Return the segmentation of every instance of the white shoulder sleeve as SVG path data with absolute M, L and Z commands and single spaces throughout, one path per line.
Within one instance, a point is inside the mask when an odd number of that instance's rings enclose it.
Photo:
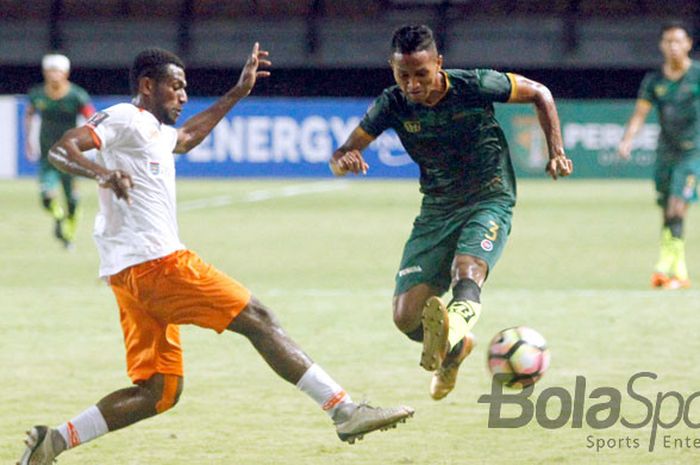
M 117 144 L 120 139 L 128 138 L 128 134 L 125 133 L 129 128 L 134 117 L 139 112 L 138 108 L 130 104 L 124 103 L 115 105 L 104 110 L 99 111 L 92 115 L 85 125 L 89 128 L 93 136 L 93 139 L 99 150 L 104 150 L 112 147 Z

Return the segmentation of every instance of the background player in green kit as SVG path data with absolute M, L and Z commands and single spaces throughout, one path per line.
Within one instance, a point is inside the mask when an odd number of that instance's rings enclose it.
M 82 88 L 68 80 L 70 65 L 68 58 L 62 55 L 50 54 L 42 59 L 43 83 L 32 88 L 28 94 L 29 102 L 25 115 L 25 138 L 27 142 L 25 153 L 30 160 L 39 162 L 39 179 L 42 205 L 51 214 L 55 221 L 55 235 L 68 247 L 73 241 L 79 216 L 78 198 L 74 177 L 59 171 L 48 162 L 48 150 L 66 131 L 75 127 L 77 117 L 81 115 L 86 118 L 90 117 L 94 111 L 88 93 Z M 32 146 L 30 135 L 32 131 L 34 116 L 38 111 L 41 117 L 39 133 L 40 151 Z M 66 198 L 65 208 L 57 199 L 57 191 L 60 183 Z
M 691 287 L 686 264 L 683 234 L 683 224 L 689 204 L 697 201 L 696 185 L 700 170 L 700 63 L 690 59 L 689 54 L 693 44 L 689 28 L 681 23 L 675 22 L 662 26 L 660 48 L 664 57 L 664 63 L 660 70 L 649 72 L 642 82 L 634 111 L 619 147 L 619 154 L 629 160 L 633 139 L 643 124 L 652 106 L 657 109 L 661 129 L 659 137 L 654 177 L 659 204 L 663 213 L 663 224 L 660 256 L 651 279 L 652 286 L 669 289 L 678 289 Z
M 472 330 L 480 314 L 480 290 L 503 250 L 511 227 L 512 208 L 516 198 L 515 179 L 506 140 L 494 114 L 493 102 L 534 103 L 549 148 L 549 159 L 546 170 L 554 178 L 572 173 L 572 163 L 564 153 L 558 115 L 550 92 L 545 86 L 517 75 L 489 70 L 443 70 L 432 32 L 427 26 L 403 26 L 394 33 L 390 62 L 397 85 L 384 90 L 346 141 L 332 156 L 329 166 L 335 175 L 366 173 L 369 168 L 360 152 L 385 130 L 391 128 L 397 132 L 407 152 L 420 167 L 420 188 L 424 195 L 419 216 L 415 220 L 412 232 L 406 244 L 397 276 L 393 307 L 394 322 L 410 339 L 424 343 L 420 365 L 434 373 L 429 391 L 434 399 L 444 398 L 454 387 L 459 366 L 475 344 Z M 452 300 L 446 308 L 440 297 L 452 286 Z

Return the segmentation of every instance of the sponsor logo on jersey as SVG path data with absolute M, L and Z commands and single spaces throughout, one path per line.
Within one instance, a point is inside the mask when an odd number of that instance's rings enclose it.
M 398 276 L 401 277 L 405 276 L 409 274 L 420 272 L 422 272 L 422 267 L 420 266 L 413 266 L 402 269 L 398 272 Z
M 403 125 L 406 131 L 410 133 L 417 133 L 421 131 L 421 125 L 420 121 L 404 121 Z
M 161 167 L 159 162 L 150 161 L 149 164 L 149 171 L 154 175 L 159 175 L 161 172 Z
M 654 88 L 654 92 L 656 96 L 661 97 L 663 97 L 667 92 L 667 87 L 663 85 L 656 85 Z
M 485 251 L 489 252 L 493 250 L 493 243 L 491 240 L 485 239 L 481 241 L 481 248 Z
M 94 128 L 100 124 L 108 118 L 109 116 L 110 115 L 105 112 L 101 111 L 99 111 L 95 113 L 87 120 L 86 124 Z

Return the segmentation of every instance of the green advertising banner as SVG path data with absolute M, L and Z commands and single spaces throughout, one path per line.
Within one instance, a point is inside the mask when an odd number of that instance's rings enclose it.
M 651 178 L 659 130 L 656 117 L 653 111 L 635 139 L 631 160 L 623 160 L 617 154 L 617 147 L 622 137 L 625 126 L 633 111 L 634 101 L 628 100 L 576 101 L 572 100 L 557 101 L 566 153 L 574 162 L 574 178 L 604 178 L 608 177 L 639 178 Z M 517 175 L 521 177 L 538 177 L 542 176 L 547 158 L 546 142 L 532 105 L 501 104 L 496 106 L 496 115 L 504 130 L 509 141 L 513 162 Z

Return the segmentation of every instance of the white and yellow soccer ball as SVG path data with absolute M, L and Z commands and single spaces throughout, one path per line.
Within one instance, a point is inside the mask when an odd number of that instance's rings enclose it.
M 533 384 L 543 376 L 550 364 L 550 353 L 546 341 L 542 335 L 533 329 L 523 326 L 519 326 L 502 330 L 494 336 L 490 343 L 488 351 L 488 366 L 490 373 L 507 387 L 522 388 Z

